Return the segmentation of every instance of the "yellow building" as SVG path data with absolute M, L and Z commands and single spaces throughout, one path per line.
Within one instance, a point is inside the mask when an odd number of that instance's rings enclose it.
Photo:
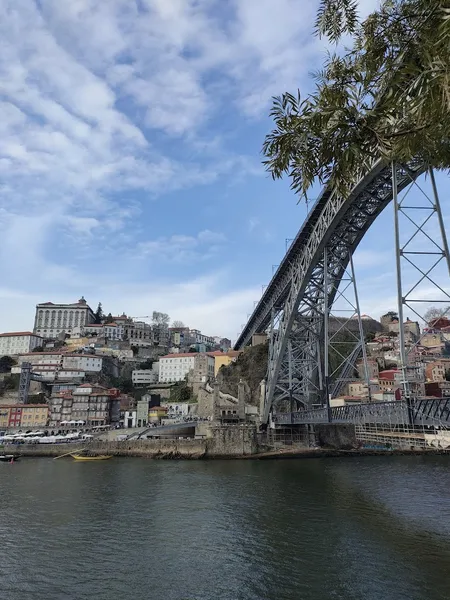
M 228 366 L 232 362 L 236 361 L 241 351 L 231 350 L 225 353 L 221 352 L 217 352 L 209 353 L 214 355 L 215 364 L 214 365 L 214 374 L 216 377 L 219 370 L 222 366 Z
M 13 429 L 20 428 L 32 429 L 46 426 L 48 419 L 48 405 L 44 404 L 13 404 L 15 405 L 0 406 L 0 429 L 11 428 Z
M 47 423 L 48 417 L 48 405 L 44 404 L 27 404 L 25 405 L 20 405 L 22 409 L 21 427 L 31 428 L 40 427 L 45 427 Z
M 9 421 L 10 411 L 10 407 L 8 406 L 0 406 L 0 429 L 4 429 L 8 427 Z
M 161 418 L 165 418 L 167 415 L 167 408 L 159 406 L 155 406 L 155 407 L 150 408 L 148 416 L 148 421 L 153 423 L 158 422 L 158 424 L 161 420 Z

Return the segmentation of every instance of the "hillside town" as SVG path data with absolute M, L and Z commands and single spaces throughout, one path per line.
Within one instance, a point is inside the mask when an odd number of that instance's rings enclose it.
M 171 322 L 167 314 L 156 311 L 145 317 L 105 314 L 100 303 L 95 312 L 83 297 L 71 304 L 43 303 L 37 305 L 33 331 L 5 332 L 0 334 L 0 430 L 18 430 L 48 427 L 57 430 L 104 428 L 133 429 L 156 424 L 186 421 L 257 422 L 267 365 L 267 335 L 253 335 L 252 347 L 242 352 L 232 350 L 231 339 L 208 335 L 179 321 Z M 398 316 L 392 310 L 377 321 L 366 315 L 362 316 L 366 341 L 366 360 L 356 359 L 349 377 L 340 381 L 339 392 L 329 403 L 334 406 L 373 401 L 400 400 L 403 375 L 400 367 Z M 450 319 L 431 310 L 432 318 L 422 330 L 418 322 L 408 319 L 403 325 L 408 354 L 406 375 L 416 395 L 438 398 L 450 396 Z

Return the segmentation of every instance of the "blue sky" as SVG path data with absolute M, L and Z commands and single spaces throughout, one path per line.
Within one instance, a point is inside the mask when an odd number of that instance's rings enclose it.
M 156 309 L 207 333 L 235 338 L 285 250 L 285 239 L 295 235 L 306 213 L 290 190 L 287 181 L 273 183 L 261 165 L 260 147 L 271 125 L 268 115 L 271 96 L 287 91 L 310 89 L 309 71 L 319 66 L 324 54 L 324 43 L 311 35 L 317 2 L 302 0 L 84 0 L 2 0 L 0 8 L 0 331 L 31 329 L 36 302 L 71 302 L 84 295 L 94 309 L 100 300 L 107 312 L 143 316 Z M 386 272 L 386 241 L 380 248 L 380 233 L 392 225 L 390 217 L 382 216 L 358 252 L 355 265 L 362 270 L 361 308 L 377 317 L 392 306 L 395 290 L 374 292 L 374 278 L 394 269 L 393 261 Z M 362 2 L 364 14 L 376 5 L 375 0 Z

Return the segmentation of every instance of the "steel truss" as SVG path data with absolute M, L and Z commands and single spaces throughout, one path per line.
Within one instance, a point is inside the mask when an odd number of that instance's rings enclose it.
M 324 331 L 327 336 L 327 319 L 323 318 L 333 304 L 338 293 L 338 284 L 345 276 L 352 255 L 368 228 L 393 197 L 393 189 L 391 168 L 378 165 L 365 177 L 358 184 L 349 196 L 344 199 L 330 195 L 301 249 L 291 267 L 291 283 L 277 325 L 273 330 L 270 347 L 265 409 L 261 419 L 266 423 L 273 405 L 277 406 L 280 400 L 289 397 L 308 407 L 322 399 L 329 396 L 327 373 L 319 372 L 326 366 L 326 351 L 324 361 L 318 358 L 318 340 L 322 340 L 323 349 Z M 400 166 L 395 167 L 397 189 L 406 187 L 411 181 L 411 176 L 418 177 L 424 170 L 422 163 L 414 163 L 405 168 Z M 295 248 L 295 241 L 291 248 Z
M 408 423 L 412 425 L 445 428 L 450 428 L 450 398 L 436 399 L 425 398 L 413 400 L 410 404 L 406 401 L 365 403 L 353 405 L 348 405 L 331 408 L 332 421 L 338 423 L 372 424 L 401 425 Z M 273 425 L 278 426 L 283 426 L 287 424 L 301 425 L 306 424 L 317 424 L 329 421 L 329 412 L 326 407 L 318 409 L 308 409 L 289 414 L 278 413 L 273 416 Z
M 392 164 L 392 174 L 395 238 L 398 301 L 400 364 L 403 394 L 406 399 L 425 394 L 420 358 L 416 350 L 423 337 L 423 328 L 428 326 L 423 316 L 428 304 L 447 304 L 443 316 L 450 311 L 450 293 L 438 283 L 437 278 L 450 274 L 450 259 L 447 239 L 435 177 L 432 168 L 427 171 L 427 181 L 417 182 L 414 174 L 410 174 L 410 182 L 401 197 L 398 192 L 397 172 Z M 422 327 L 422 335 L 411 341 L 406 339 L 406 326 L 400 325 L 404 322 L 405 308 L 410 310 L 419 320 Z
M 323 402 L 324 389 L 327 396 L 327 380 L 324 376 L 325 359 L 323 350 L 324 330 L 327 320 L 323 318 L 333 304 L 337 293 L 338 284 L 344 276 L 351 256 L 371 224 L 391 200 L 393 195 L 392 173 L 390 167 L 378 162 L 366 176 L 361 179 L 347 198 L 338 198 L 327 190 L 323 192 L 306 220 L 236 343 L 235 347 L 240 348 L 248 343 L 254 333 L 270 329 L 270 339 L 268 374 L 263 422 L 267 422 L 269 413 L 273 406 L 284 400 L 305 406 Z M 414 161 L 406 167 L 395 166 L 397 192 L 401 190 L 426 170 L 420 161 Z M 328 294 L 324 293 L 324 277 L 329 277 Z

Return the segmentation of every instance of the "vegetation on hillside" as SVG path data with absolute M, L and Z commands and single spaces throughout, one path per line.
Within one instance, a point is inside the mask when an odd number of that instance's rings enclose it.
M 261 380 L 266 378 L 268 362 L 268 343 L 264 343 L 253 347 L 246 348 L 244 352 L 239 355 L 236 361 L 231 363 L 227 366 L 222 366 L 219 371 L 216 378 L 222 392 L 230 394 L 237 397 L 239 381 L 242 379 L 246 384 L 247 398 L 248 403 L 257 406 L 259 405 L 260 395 L 260 384 Z

